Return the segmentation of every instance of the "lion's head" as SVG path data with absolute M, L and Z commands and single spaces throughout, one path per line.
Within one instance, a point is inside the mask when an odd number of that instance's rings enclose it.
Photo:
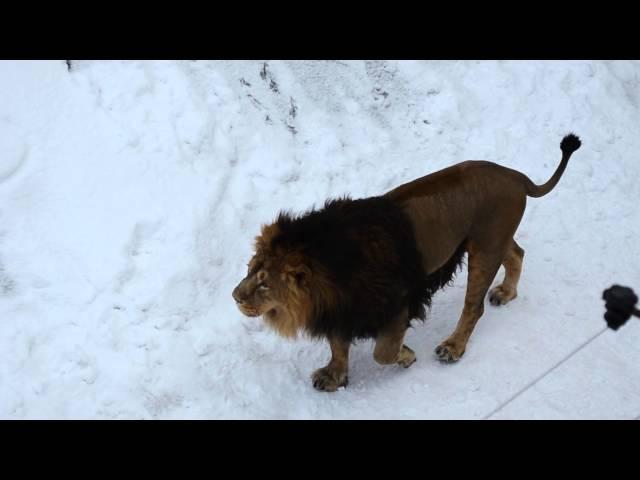
M 300 329 L 304 329 L 311 305 L 310 296 L 310 283 L 312 279 L 312 271 L 302 255 L 298 252 L 282 248 L 272 248 L 272 239 L 278 235 L 278 228 L 276 224 L 263 227 L 261 235 L 256 238 L 256 252 L 249 262 L 247 275 L 234 289 L 232 295 L 242 313 L 251 317 L 261 316 L 280 334 L 287 337 L 295 337 Z

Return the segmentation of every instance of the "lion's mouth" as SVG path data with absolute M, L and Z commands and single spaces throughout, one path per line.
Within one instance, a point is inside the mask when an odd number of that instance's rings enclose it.
M 260 316 L 260 314 L 257 309 L 250 307 L 245 306 L 243 305 L 239 305 L 238 307 L 243 314 L 250 317 L 255 317 Z

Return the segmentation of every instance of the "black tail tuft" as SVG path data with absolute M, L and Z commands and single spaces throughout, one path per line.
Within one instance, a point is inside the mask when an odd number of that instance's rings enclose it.
M 564 137 L 560 145 L 563 155 L 571 155 L 575 151 L 580 148 L 581 144 L 579 137 L 572 133 L 570 133 Z

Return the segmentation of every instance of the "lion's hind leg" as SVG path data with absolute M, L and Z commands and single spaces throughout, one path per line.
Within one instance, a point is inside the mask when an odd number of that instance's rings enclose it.
M 463 311 L 454 332 L 435 349 L 435 354 L 440 361 L 448 363 L 458 361 L 465 352 L 467 344 L 477 322 L 484 312 L 484 298 L 497 272 L 508 247 L 502 248 L 497 248 L 492 251 L 483 250 L 472 241 L 468 247 L 468 274 L 467 287 Z
M 505 267 L 505 276 L 503 282 L 489 291 L 489 300 L 492 305 L 497 306 L 505 304 L 517 297 L 517 287 L 521 274 L 524 254 L 524 250 L 513 240 L 501 264 Z

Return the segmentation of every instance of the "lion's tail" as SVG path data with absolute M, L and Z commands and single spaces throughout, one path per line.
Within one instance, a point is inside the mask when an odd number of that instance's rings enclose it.
M 527 190 L 527 195 L 535 198 L 544 196 L 554 188 L 562 176 L 564 171 L 573 152 L 580 148 L 581 144 L 579 137 L 572 133 L 570 133 L 563 138 L 560 145 L 562 152 L 562 158 L 560 164 L 551 178 L 547 182 L 542 185 L 535 185 L 528 177 L 526 186 Z

